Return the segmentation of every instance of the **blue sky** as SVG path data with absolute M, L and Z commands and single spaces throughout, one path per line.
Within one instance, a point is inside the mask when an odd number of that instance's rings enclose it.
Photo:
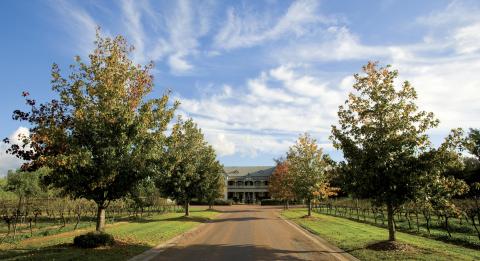
M 54 97 L 50 89 L 50 67 L 54 61 L 67 72 L 75 54 L 85 57 L 92 48 L 96 25 L 100 25 L 103 34 L 111 36 L 122 34 L 137 49 L 131 54 L 135 62 L 143 64 L 154 60 L 155 89 L 152 96 L 159 96 L 167 89 L 171 89 L 175 98 L 182 102 L 179 113 L 193 117 L 203 130 L 208 140 L 216 149 L 222 163 L 226 165 L 273 165 L 273 159 L 282 155 L 301 133 L 310 132 L 327 152 L 339 160 L 342 154 L 333 150 L 329 138 L 330 126 L 336 122 L 336 111 L 351 88 L 353 75 L 369 60 L 377 60 L 400 71 L 400 80 L 409 80 L 418 91 L 420 108 L 434 112 L 441 121 L 440 127 L 430 132 L 433 142 L 437 145 L 452 127 L 480 127 L 480 90 L 480 1 L 389 1 L 282 1 L 278 0 L 254 1 L 11 1 L 0 1 L 0 100 L 0 137 L 13 137 L 27 131 L 25 124 L 11 120 L 12 111 L 23 106 L 21 91 L 28 90 L 39 102 Z M 19 165 L 19 161 L 4 153 L 5 145 L 0 145 L 0 175 Z

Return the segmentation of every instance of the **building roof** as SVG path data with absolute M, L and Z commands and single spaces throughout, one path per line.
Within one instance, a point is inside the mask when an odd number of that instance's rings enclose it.
M 224 167 L 225 173 L 229 176 L 233 177 L 252 176 L 252 177 L 259 176 L 270 176 L 273 172 L 275 168 L 276 167 L 270 166 L 243 166 L 241 167 Z

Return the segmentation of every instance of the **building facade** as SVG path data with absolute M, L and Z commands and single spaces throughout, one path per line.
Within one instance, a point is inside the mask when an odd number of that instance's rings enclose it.
M 256 167 L 225 167 L 225 177 L 226 187 L 224 198 L 232 200 L 235 202 L 250 203 L 255 203 L 261 200 L 270 198 L 268 190 L 269 180 L 274 170 L 274 167 L 268 166 L 262 167 L 258 166 Z

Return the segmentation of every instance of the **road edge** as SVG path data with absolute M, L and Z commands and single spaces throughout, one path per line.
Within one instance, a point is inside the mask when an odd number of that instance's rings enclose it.
M 309 229 L 302 226 L 286 218 L 279 211 L 278 215 L 281 219 L 291 226 L 318 245 L 330 252 L 330 254 L 334 256 L 337 260 L 348 261 L 360 261 L 360 260 L 347 252 L 315 234 L 314 232 Z

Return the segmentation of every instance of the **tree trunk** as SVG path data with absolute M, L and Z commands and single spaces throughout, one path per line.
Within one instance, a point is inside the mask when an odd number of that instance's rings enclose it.
M 448 220 L 449 218 L 446 214 L 445 217 L 445 227 L 450 238 L 452 237 L 451 233 L 450 232 Z
M 96 224 L 96 231 L 103 232 L 105 231 L 105 208 L 102 203 L 102 205 L 98 205 L 97 219 Z
M 189 214 L 189 201 L 186 201 L 185 206 L 185 216 L 189 216 L 190 212 Z
M 286 204 L 286 208 L 288 211 L 289 207 L 289 201 L 287 198 Z
M 308 209 L 308 215 L 306 216 L 311 217 L 311 207 L 312 209 L 311 203 L 311 199 L 307 199 Z
M 389 235 L 389 241 L 394 241 L 396 240 L 395 235 L 395 229 L 394 218 L 394 214 L 393 207 L 391 203 L 387 203 L 387 216 Z

